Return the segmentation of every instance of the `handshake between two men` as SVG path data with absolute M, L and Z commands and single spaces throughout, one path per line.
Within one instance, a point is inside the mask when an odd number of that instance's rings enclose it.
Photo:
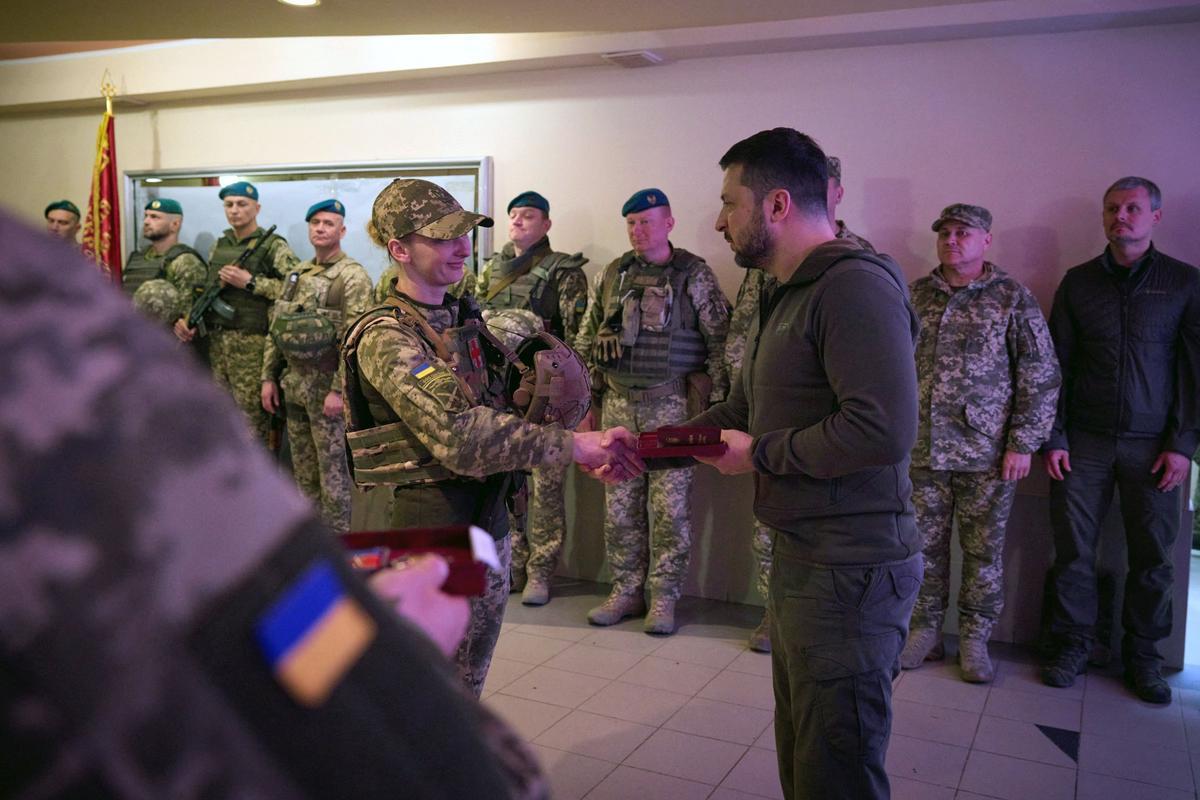
M 736 430 L 672 428 L 637 435 L 620 426 L 600 431 L 591 430 L 593 418 L 590 413 L 574 434 L 573 459 L 583 472 L 605 483 L 617 483 L 640 476 L 647 470 L 646 460 L 690 458 L 713 467 L 724 474 L 739 474 L 753 471 L 752 450 L 753 439 L 749 434 Z M 668 465 L 680 466 L 678 462 Z

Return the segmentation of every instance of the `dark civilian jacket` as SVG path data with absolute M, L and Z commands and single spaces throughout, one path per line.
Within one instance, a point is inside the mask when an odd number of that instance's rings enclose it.
M 889 257 L 870 254 L 847 242 L 834 240 L 816 247 L 790 278 L 765 299 L 758 319 L 751 324 L 746 360 L 728 400 L 687 423 L 748 431 L 752 436 L 756 486 L 755 517 L 795 539 L 810 562 L 833 565 L 872 564 L 902 560 L 921 550 L 910 503 L 909 457 L 917 427 L 917 391 L 913 354 L 918 325 L 900 269 Z
M 1119 437 L 1160 439 L 1162 448 L 1191 456 L 1200 442 L 1200 273 L 1194 267 L 1160 253 L 1152 245 L 1146 256 L 1125 276 L 1106 254 L 1068 270 L 1056 293 L 1049 322 L 1063 376 L 1056 420 L 1045 449 L 1069 449 L 1067 432 L 1073 429 Z

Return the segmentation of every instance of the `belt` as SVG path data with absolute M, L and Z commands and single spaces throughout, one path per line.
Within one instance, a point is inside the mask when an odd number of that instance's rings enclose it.
M 661 384 L 647 388 L 627 388 L 618 386 L 612 381 L 606 378 L 607 389 L 627 400 L 634 402 L 650 401 L 670 396 L 686 396 L 686 380 L 681 376 Z

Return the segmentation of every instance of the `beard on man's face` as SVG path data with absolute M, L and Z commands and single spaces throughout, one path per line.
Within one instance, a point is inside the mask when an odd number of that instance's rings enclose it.
M 774 243 L 766 226 L 762 212 L 759 208 L 752 219 L 742 242 L 733 242 L 735 264 L 745 269 L 761 269 L 769 259 L 774 249 Z

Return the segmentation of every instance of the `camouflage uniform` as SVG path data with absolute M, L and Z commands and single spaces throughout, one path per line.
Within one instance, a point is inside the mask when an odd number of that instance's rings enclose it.
M 728 303 L 710 267 L 700 258 L 680 248 L 673 248 L 671 260 L 665 265 L 649 265 L 630 251 L 606 266 L 595 278 L 586 313 L 575 346 L 596 375 L 592 390 L 602 394 L 601 428 L 623 426 L 635 433 L 684 422 L 688 417 L 684 384 L 685 373 L 704 370 L 712 379 L 711 403 L 721 400 L 728 390 L 728 375 L 722 358 L 729 321 Z M 692 533 L 691 496 L 694 467 L 651 472 L 623 483 L 605 486 L 606 513 L 604 524 L 605 548 L 613 579 L 613 594 L 640 596 L 648 582 L 652 599 L 678 600 L 687 571 Z M 639 362 L 649 366 L 654 353 L 646 341 L 654 342 L 645 315 L 636 333 L 639 343 L 626 347 L 618 363 L 603 360 L 596 346 L 598 340 L 615 335 L 609 325 L 615 308 L 620 315 L 620 299 L 631 284 L 630 275 L 650 276 L 673 275 L 682 270 L 683 291 L 675 291 L 670 323 L 685 332 L 697 332 L 701 353 L 694 364 L 681 370 L 671 366 L 669 378 L 637 373 Z M 671 342 L 670 355 L 684 349 Z M 647 507 L 653 510 L 652 527 L 647 520 Z
M 284 276 L 293 271 L 298 261 L 285 239 L 273 234 L 264 252 L 251 255 L 248 262 L 256 284 L 252 293 L 230 286 L 221 292 L 221 297 L 232 302 L 255 302 L 249 298 L 259 298 L 262 308 L 262 320 L 244 320 L 245 313 L 240 309 L 232 322 L 225 322 L 213 317 L 210 322 L 207 349 L 208 360 L 216 380 L 230 392 L 247 417 L 254 432 L 265 445 L 269 442 L 270 418 L 261 404 L 261 378 L 266 337 L 266 316 L 270 305 L 282 292 Z M 232 229 L 227 229 L 211 250 L 209 256 L 209 280 L 216 280 L 220 268 L 230 263 L 265 231 L 260 228 L 247 237 L 238 241 Z
M 198 253 L 188 248 L 168 259 L 166 254 L 159 254 L 150 246 L 137 256 L 143 262 L 165 262 L 155 276 L 141 283 L 132 291 L 132 301 L 135 307 L 150 317 L 170 326 L 190 310 L 191 303 L 203 290 L 207 282 L 208 267 Z
M 368 308 L 371 286 L 369 276 L 360 264 L 343 253 L 337 260 L 327 263 L 303 262 L 287 277 L 283 296 L 273 305 L 271 334 L 265 342 L 261 381 L 277 382 L 282 389 L 293 474 L 301 490 L 320 507 L 325 522 L 338 533 L 349 529 L 351 486 L 345 453 L 345 426 L 342 416 L 332 419 L 324 414 L 325 396 L 331 392 L 341 393 L 338 347 L 349 323 Z M 297 324 L 304 327 L 315 313 L 324 321 L 317 332 L 291 329 Z
M 916 351 L 919 397 L 918 435 L 912 454 L 913 501 L 924 542 L 925 579 L 913 613 L 911 628 L 940 630 L 949 598 L 950 535 L 956 517 L 964 555 L 962 589 L 959 596 L 959 637 L 986 642 L 1003 608 L 1003 544 L 1016 481 L 1002 481 L 999 471 L 1004 452 L 1034 453 L 1048 436 L 1054 418 L 1060 375 L 1048 328 L 1035 298 L 1026 288 L 986 261 L 980 277 L 956 291 L 943 279 L 940 267 L 911 285 L 912 303 L 922 322 Z
M 142 797 L 207 798 L 394 797 L 399 786 L 411 797 L 546 797 L 546 781 L 514 733 L 464 693 L 437 647 L 380 601 L 343 563 L 343 556 L 300 495 L 270 465 L 232 404 L 164 332 L 142 319 L 103 282 L 93 265 L 46 242 L 45 236 L 0 213 L 0 411 L 0 633 L 0 785 L 5 797 Z M 322 568 L 365 633 L 353 653 L 341 642 L 327 654 L 347 656 L 325 698 L 303 701 L 290 690 L 258 636 L 258 626 L 313 567 Z
M 725 365 L 731 382 L 736 381 L 744 358 L 750 326 L 758 317 L 762 295 L 774 290 L 775 280 L 760 269 L 747 269 L 739 288 L 730 319 L 724 354 Z M 772 537 L 771 528 L 755 520 L 752 547 L 757 567 L 756 585 L 763 598 L 767 599 L 772 555 Z M 836 238 L 852 242 L 862 249 L 874 253 L 875 249 L 866 239 L 849 230 L 842 220 L 836 220 Z
M 587 305 L 588 285 L 582 266 L 588 261 L 580 254 L 570 255 L 553 251 L 547 237 L 531 248 L 519 259 L 511 242 L 505 244 L 501 251 L 485 262 L 473 291 L 485 309 L 531 309 L 544 320 L 546 330 L 569 343 L 574 341 Z M 526 575 L 546 582 L 556 570 L 565 537 L 566 519 L 564 500 L 565 467 L 539 467 L 532 470 L 530 512 L 526 531 L 514 530 L 512 538 L 512 570 L 515 582 L 522 586 Z M 525 276 L 493 292 L 493 278 L 525 267 L 523 262 L 533 262 Z M 523 281 L 531 285 L 521 287 Z
M 473 405 L 459 379 L 468 366 L 454 359 L 454 367 L 438 354 L 438 347 L 394 303 L 409 303 L 438 335 L 480 314 L 472 298 L 446 298 L 440 307 L 415 303 L 392 293 L 389 307 L 375 308 L 353 325 L 345 343 L 345 401 L 353 422 L 358 408 L 367 406 L 369 425 L 399 425 L 402 440 L 416 451 L 414 457 L 398 468 L 409 477 L 368 479 L 356 455 L 355 480 L 361 484 L 396 485 L 392 524 L 397 527 L 472 523 L 489 530 L 496 539 L 502 570 L 491 574 L 485 595 L 472 599 L 470 631 L 458 653 L 461 679 L 478 695 L 481 691 L 499 633 L 508 592 L 511 550 L 508 539 L 509 522 L 503 500 L 511 484 L 504 483 L 513 471 L 526 471 L 543 464 L 564 467 L 572 462 L 572 434 L 557 427 L 536 427 L 497 407 L 503 405 L 495 375 L 488 369 L 481 399 L 491 401 Z

